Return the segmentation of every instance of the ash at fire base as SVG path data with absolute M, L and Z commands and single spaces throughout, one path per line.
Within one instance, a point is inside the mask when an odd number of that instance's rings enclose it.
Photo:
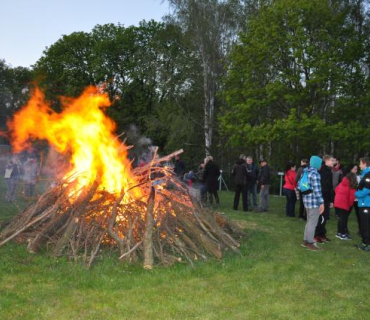
M 63 99 L 64 104 L 61 113 L 54 112 L 46 102 L 40 90 L 36 89 L 28 104 L 18 112 L 8 124 L 13 149 L 16 153 L 24 150 L 35 140 L 46 140 L 59 154 L 69 154 L 70 165 L 67 171 L 57 185 L 45 192 L 39 199 L 14 218 L 0 234 L 0 246 L 11 240 L 28 241 L 28 250 L 32 253 L 37 253 L 45 245 L 53 256 L 64 255 L 84 262 L 87 267 L 91 266 L 103 247 L 117 248 L 119 258 L 132 262 L 142 261 L 145 268 L 151 269 L 154 264 L 171 264 L 175 262 L 187 261 L 191 264 L 198 259 L 221 258 L 224 250 L 239 252 L 239 239 L 245 235 L 239 227 L 218 213 L 204 209 L 198 201 L 190 195 L 188 187 L 176 179 L 171 170 L 163 165 L 183 150 L 159 159 L 155 153 L 147 165 L 132 169 L 128 154 L 128 148 L 114 135 L 115 123 L 104 115 L 103 109 L 109 107 L 110 103 L 107 95 L 100 93 L 95 87 L 89 87 L 76 99 Z

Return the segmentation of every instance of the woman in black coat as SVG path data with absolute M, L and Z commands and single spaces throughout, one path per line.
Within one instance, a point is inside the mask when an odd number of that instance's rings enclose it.
M 217 191 L 219 182 L 218 181 L 220 175 L 220 171 L 218 166 L 213 162 L 213 158 L 211 156 L 207 156 L 205 160 L 206 164 L 205 166 L 204 177 L 203 177 L 206 188 L 206 190 L 209 196 L 209 202 L 211 206 L 213 203 L 213 195 L 215 198 L 217 206 L 220 203 L 218 193 Z

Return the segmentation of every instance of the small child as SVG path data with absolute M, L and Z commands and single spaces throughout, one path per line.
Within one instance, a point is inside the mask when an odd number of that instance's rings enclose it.
M 352 206 L 354 205 L 356 188 L 357 188 L 357 178 L 354 173 L 350 172 L 343 178 L 340 184 L 336 187 L 335 192 L 335 196 L 334 205 L 336 214 L 339 218 L 338 223 L 338 232 L 336 237 L 342 240 L 349 240 L 353 239 L 349 236 L 348 227 L 348 219 Z

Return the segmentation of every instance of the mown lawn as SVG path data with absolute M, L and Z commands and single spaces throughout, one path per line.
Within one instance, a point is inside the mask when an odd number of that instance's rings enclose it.
M 0 319 L 370 319 L 369 289 L 370 285 L 370 254 L 354 248 L 354 244 L 359 242 L 354 215 L 350 219 L 350 227 L 355 239 L 345 242 L 335 238 L 336 219 L 332 218 L 328 224 L 332 243 L 320 245 L 324 250 L 320 252 L 311 252 L 301 247 L 304 222 L 295 218 L 286 218 L 284 212 L 285 198 L 271 197 L 271 213 L 236 212 L 230 209 L 233 193 L 221 192 L 221 210 L 231 218 L 244 221 L 249 238 L 242 244 L 242 255 L 226 255 L 223 260 L 198 263 L 195 268 L 185 265 L 177 265 L 170 267 L 157 267 L 152 271 L 145 271 L 139 266 L 130 266 L 117 262 L 117 256 L 107 254 L 88 271 L 81 265 L 62 259 L 51 258 L 46 253 L 35 255 L 27 254 L 25 246 L 12 243 L 0 248 Z M 0 223 L 10 218 L 16 211 L 14 206 L 4 204 L 1 198 Z

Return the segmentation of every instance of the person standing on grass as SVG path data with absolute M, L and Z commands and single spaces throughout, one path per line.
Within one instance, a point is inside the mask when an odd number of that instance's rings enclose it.
M 36 158 L 34 156 L 30 156 L 27 160 L 24 165 L 24 180 L 25 196 L 27 197 L 31 197 L 35 195 L 35 189 L 38 177 L 38 166 Z
M 213 161 L 213 157 L 208 155 L 205 159 L 205 166 L 204 177 L 203 177 L 208 195 L 209 197 L 209 203 L 212 207 L 213 205 L 213 195 L 214 197 L 216 202 L 216 206 L 219 206 L 220 202 L 217 190 L 218 190 L 218 180 L 220 176 L 220 172 L 219 168 L 215 162 Z
M 309 163 L 309 160 L 307 159 L 302 159 L 301 161 L 301 165 L 297 170 L 296 176 L 295 179 L 296 184 L 297 184 L 302 174 L 304 169 L 308 167 Z M 300 191 L 301 190 L 298 190 L 300 205 L 299 210 L 299 214 L 298 218 L 305 220 L 307 219 L 307 217 L 304 206 L 303 201 L 302 195 Z
M 295 205 L 297 200 L 295 191 L 296 185 L 295 179 L 296 177 L 296 167 L 293 163 L 289 163 L 286 167 L 285 173 L 284 177 L 285 183 L 283 187 L 283 190 L 287 200 L 286 207 L 286 215 L 289 217 L 295 217 Z
M 358 200 L 359 213 L 360 221 L 360 228 L 362 240 L 362 244 L 358 246 L 361 250 L 370 252 L 370 158 L 365 157 L 360 159 L 360 164 L 359 164 L 361 171 L 361 179 L 358 188 L 358 190 L 355 194 L 355 196 Z
M 15 194 L 18 183 L 20 179 L 20 172 L 16 158 L 13 158 L 6 164 L 5 169 L 5 173 L 4 177 L 7 187 L 6 197 L 6 201 L 11 202 L 15 200 Z
M 247 186 L 247 175 L 246 156 L 243 154 L 241 154 L 238 160 L 234 166 L 232 170 L 232 174 L 234 178 L 235 182 L 235 191 L 233 208 L 234 210 L 238 210 L 240 195 L 242 193 L 242 197 L 243 211 L 248 211 Z
M 335 191 L 334 207 L 336 212 L 336 214 L 339 218 L 338 223 L 338 232 L 336 235 L 336 237 L 342 240 L 349 240 L 353 239 L 349 236 L 348 227 L 348 219 L 350 212 L 351 208 L 354 204 L 355 197 L 355 193 L 358 185 L 356 175 L 351 172 L 345 176 L 336 188 Z
M 321 168 L 319 172 L 321 177 L 321 181 L 322 195 L 324 199 L 324 212 L 322 216 L 319 220 L 316 228 L 315 237 L 315 241 L 319 243 L 329 242 L 331 240 L 327 236 L 326 224 L 330 217 L 330 208 L 333 207 L 334 198 L 333 179 L 332 169 L 335 162 L 335 159 L 330 155 L 325 155 L 323 158 L 324 164 Z
M 263 211 L 268 212 L 269 210 L 269 198 L 270 176 L 270 168 L 267 163 L 268 162 L 264 159 L 263 158 L 260 162 L 261 167 L 259 173 L 258 179 L 258 183 L 260 187 L 260 205 L 258 209 L 256 210 L 261 212 Z
M 301 246 L 313 251 L 317 251 L 320 250 L 317 245 L 314 239 L 315 230 L 320 216 L 324 211 L 324 200 L 322 195 L 321 186 L 321 177 L 318 171 L 320 168 L 322 163 L 322 159 L 317 156 L 312 156 L 310 159 L 310 165 L 307 170 L 308 170 L 308 180 L 311 187 L 311 192 L 302 195 L 303 197 L 303 201 L 307 214 L 307 219 L 304 232 L 304 238 Z
M 184 175 L 186 171 L 185 166 L 185 162 L 181 159 L 180 155 L 176 155 L 175 158 L 175 164 L 174 171 L 175 175 L 179 178 L 179 180 L 183 181 Z
M 247 160 L 247 194 L 248 206 L 251 211 L 252 205 L 252 200 L 253 202 L 253 207 L 255 211 L 258 207 L 257 200 L 257 181 L 259 173 L 259 170 L 257 165 L 253 163 L 253 159 L 252 156 L 248 156 L 246 162 Z
M 360 175 L 358 175 L 358 166 L 355 164 L 351 163 L 344 168 L 343 173 L 344 176 L 351 172 L 356 175 L 357 181 L 357 186 L 361 179 Z M 359 236 L 361 233 L 360 224 L 359 209 L 358 204 L 358 200 L 359 199 L 355 198 L 354 204 L 350 211 L 351 212 L 353 207 L 355 212 L 358 228 L 358 232 Z

